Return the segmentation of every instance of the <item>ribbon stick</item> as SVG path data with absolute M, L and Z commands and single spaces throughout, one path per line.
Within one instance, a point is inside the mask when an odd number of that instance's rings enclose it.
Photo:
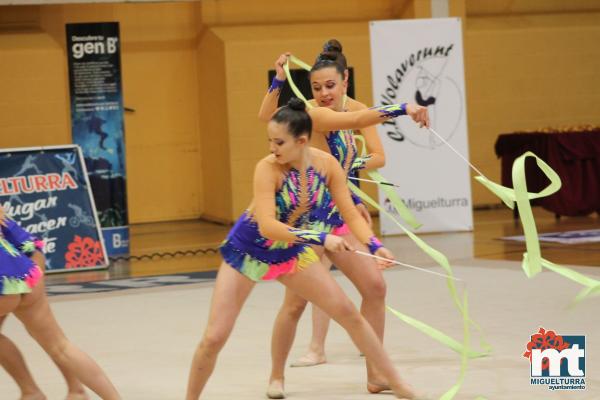
M 374 183 L 380 185 L 384 185 L 400 188 L 400 186 L 389 182 L 381 181 L 377 181 L 369 179 L 360 178 L 354 177 L 350 177 L 347 179 L 353 180 L 367 182 Z
M 431 132 L 436 136 L 451 149 L 461 158 L 480 176 L 485 176 L 472 164 L 457 150 L 447 141 L 433 129 L 429 128 L 427 129 Z
M 393 260 L 382 257 L 365 252 L 359 250 L 355 250 L 354 252 L 361 255 L 373 258 L 379 260 L 389 262 L 393 264 L 406 267 L 424 272 L 430 273 L 438 276 L 457 281 L 462 281 L 462 279 L 452 276 L 443 274 L 423 268 L 400 262 L 396 260 Z

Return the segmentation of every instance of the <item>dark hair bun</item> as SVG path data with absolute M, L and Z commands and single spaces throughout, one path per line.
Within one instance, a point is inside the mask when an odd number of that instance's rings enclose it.
M 307 135 L 310 140 L 312 129 L 312 121 L 309 115 L 306 111 L 306 107 L 305 102 L 297 98 L 291 97 L 286 106 L 279 108 L 271 118 L 271 120 L 279 124 L 285 124 L 289 133 L 296 138 Z
M 295 97 L 291 97 L 287 104 L 287 106 L 291 109 L 297 111 L 305 111 L 306 107 L 305 102 L 300 99 Z
M 324 68 L 335 67 L 338 72 L 344 78 L 345 71 L 348 67 L 346 58 L 342 52 L 342 45 L 337 39 L 332 39 L 323 44 L 323 51 L 318 56 L 311 70 L 311 73 Z
M 326 42 L 323 46 L 324 53 L 325 52 L 342 53 L 343 49 L 341 44 L 338 40 L 334 39 L 330 39 L 330 40 Z
M 337 61 L 338 55 L 340 53 L 325 51 L 321 53 L 320 53 L 318 57 L 317 61 Z

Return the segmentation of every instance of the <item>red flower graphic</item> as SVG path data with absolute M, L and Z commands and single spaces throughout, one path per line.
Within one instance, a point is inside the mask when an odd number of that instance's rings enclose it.
M 95 266 L 102 264 L 103 260 L 103 255 L 100 242 L 95 240 L 90 237 L 85 237 L 83 238 L 78 235 L 76 235 L 73 241 L 68 246 L 68 251 L 65 255 L 66 265 L 67 269 Z
M 532 349 L 538 349 L 542 350 L 555 348 L 559 352 L 569 347 L 571 345 L 563 340 L 562 336 L 554 334 L 556 333 L 550 330 L 546 331 L 542 328 L 540 328 L 537 334 L 532 335 L 531 340 L 527 345 L 527 351 L 523 355 L 524 357 L 529 358 L 530 362 L 532 357 Z M 547 357 L 542 360 L 542 370 L 545 370 L 549 368 L 549 361 Z M 564 358 L 560 361 L 563 362 Z

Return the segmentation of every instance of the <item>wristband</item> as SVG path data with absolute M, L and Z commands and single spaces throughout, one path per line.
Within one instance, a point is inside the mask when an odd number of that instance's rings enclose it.
M 374 255 L 378 249 L 383 247 L 383 245 L 380 241 L 376 236 L 372 236 L 370 239 L 368 244 L 367 245 L 369 249 L 370 253 Z
M 270 87 L 269 88 L 269 93 L 270 93 L 277 89 L 281 89 L 283 86 L 285 82 L 285 80 L 280 80 L 275 76 L 274 76 Z
M 394 118 L 400 116 L 406 115 L 407 113 L 406 108 L 408 103 L 403 103 L 401 104 L 395 104 L 375 107 L 372 108 L 382 113 L 381 118 Z

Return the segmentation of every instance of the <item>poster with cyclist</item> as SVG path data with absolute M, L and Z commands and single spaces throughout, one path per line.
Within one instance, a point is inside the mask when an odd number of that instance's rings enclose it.
M 0 206 L 4 207 L 6 214 L 17 222 L 26 230 L 43 240 L 46 259 L 46 272 L 72 271 L 76 269 L 102 269 L 108 267 L 108 258 L 103 240 L 85 165 L 79 145 L 6 149 L 0 150 Z

